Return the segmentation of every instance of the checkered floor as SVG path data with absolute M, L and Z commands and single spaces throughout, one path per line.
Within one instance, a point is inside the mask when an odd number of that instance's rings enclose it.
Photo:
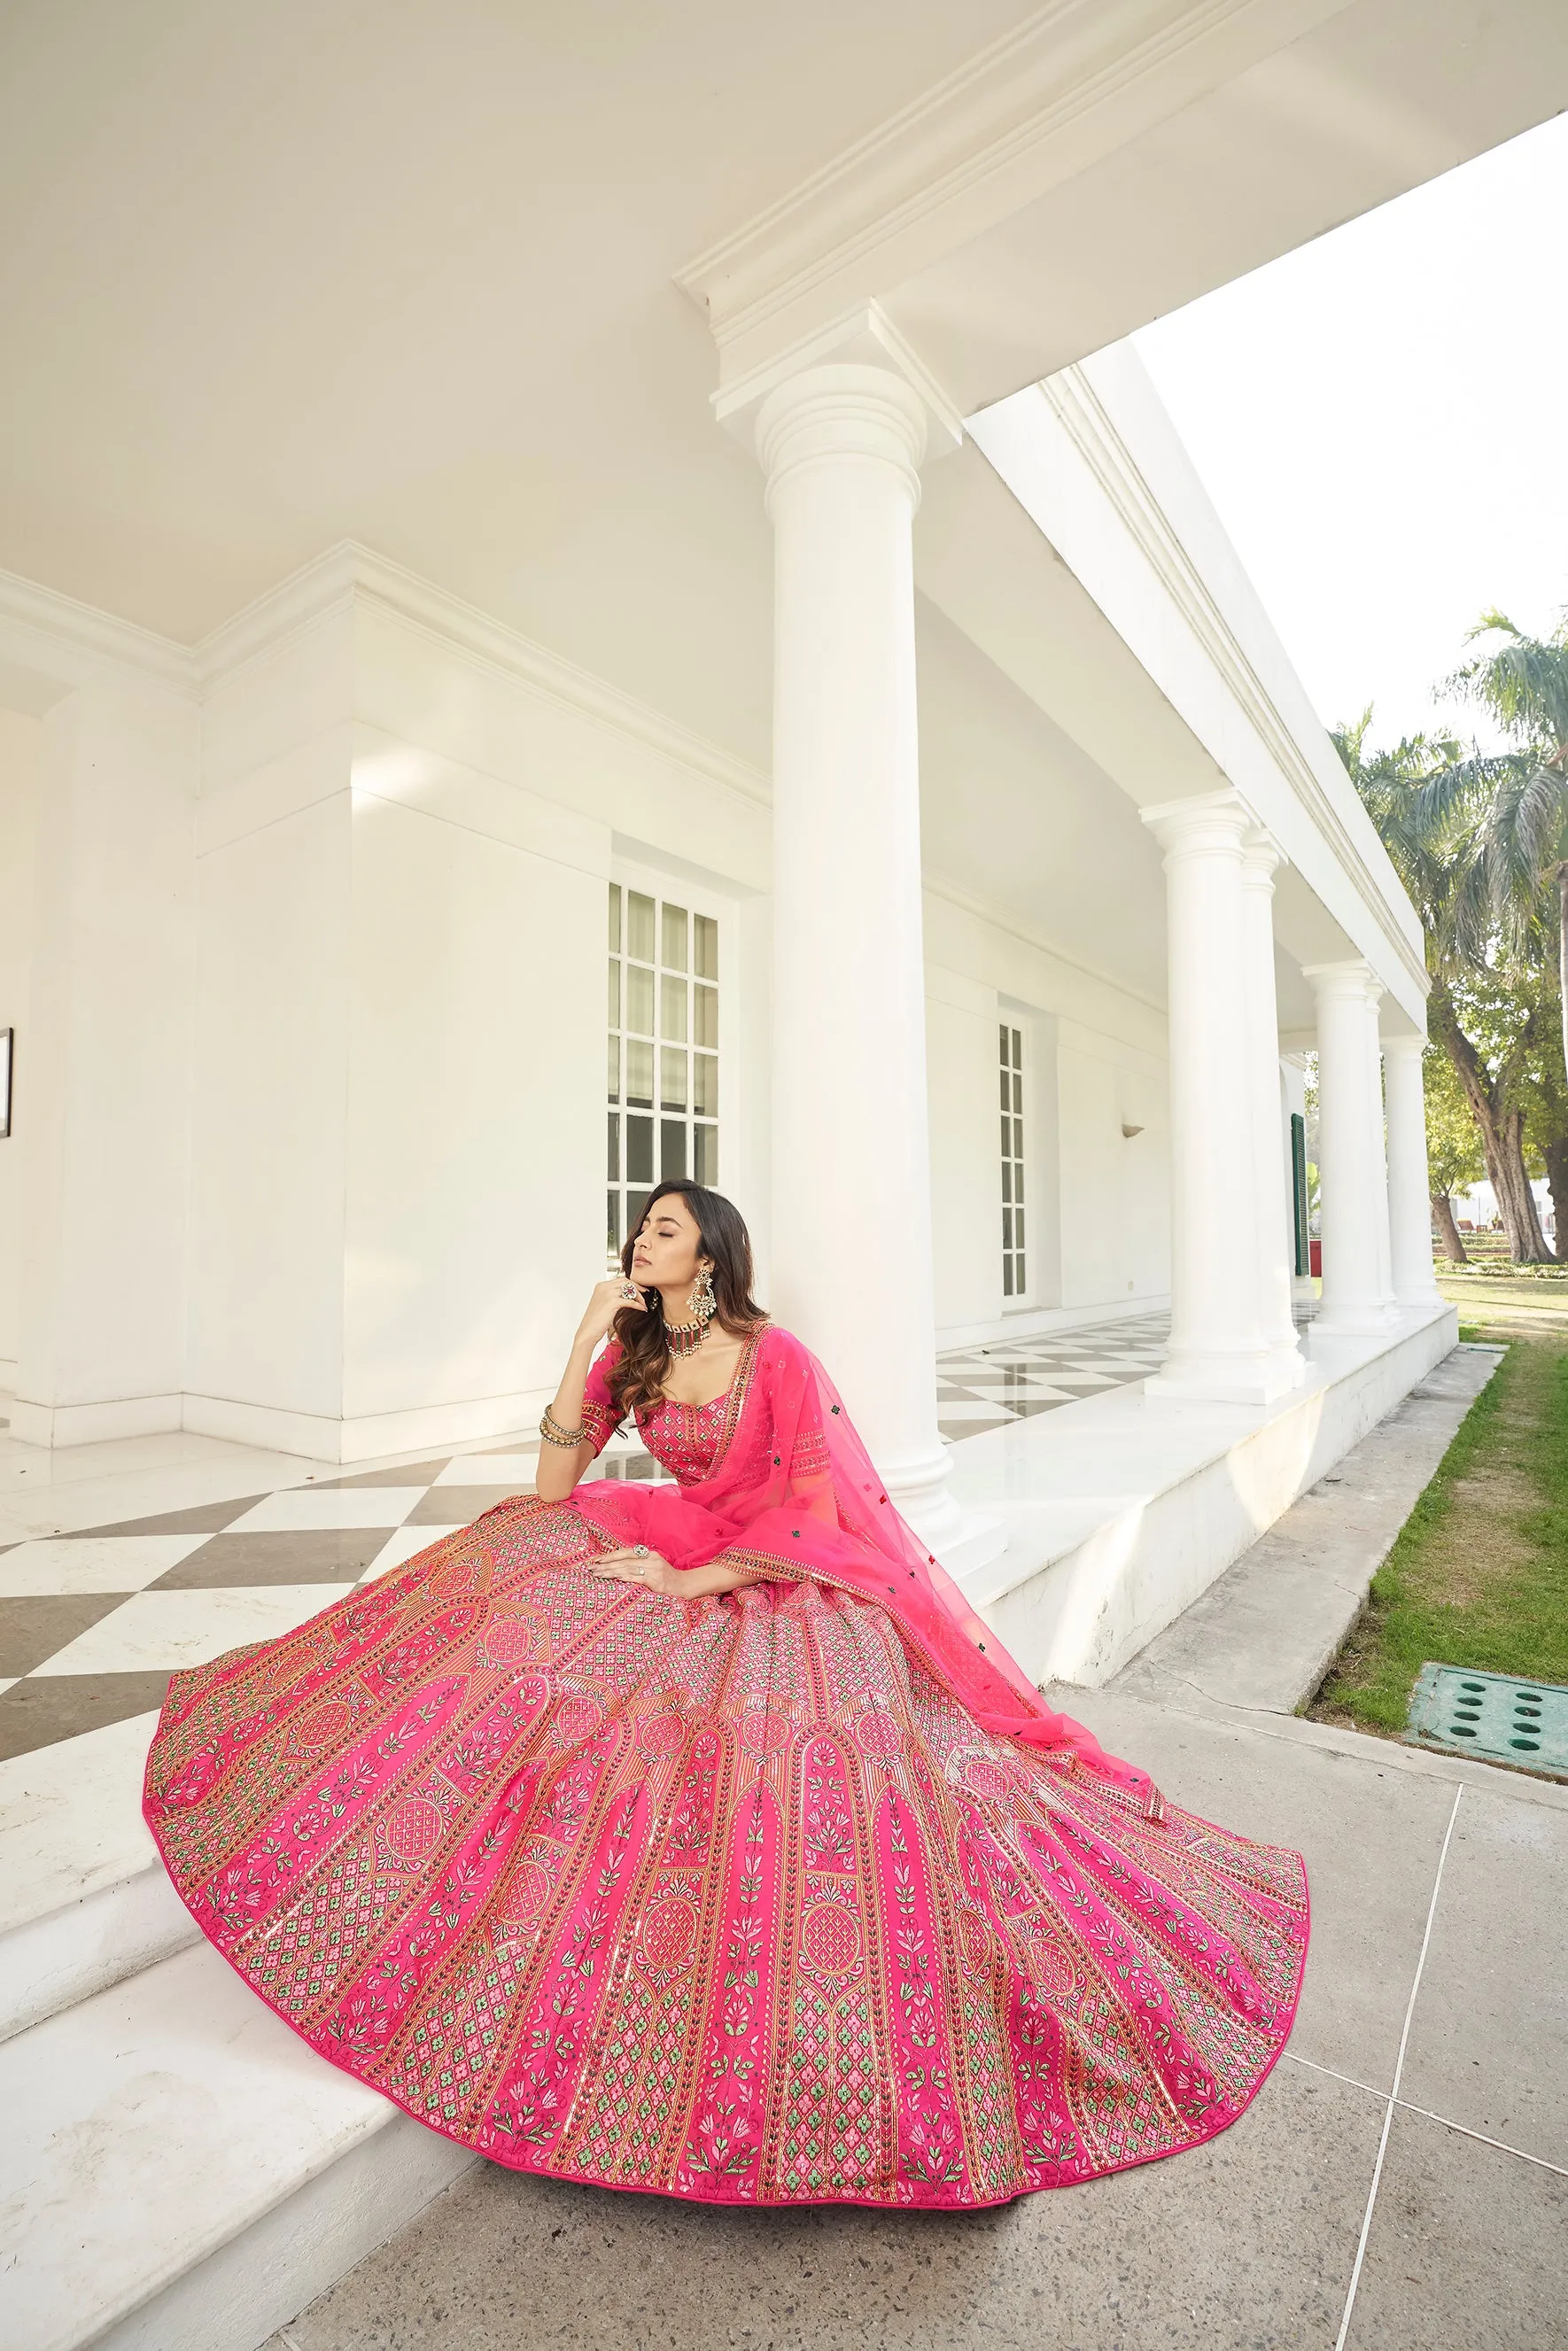
M 1165 1353 L 1169 1332 L 1169 1314 L 1158 1313 L 1093 1328 L 1064 1331 L 1021 1342 L 996 1342 L 974 1349 L 952 1351 L 938 1358 L 938 1425 L 944 1437 L 952 1442 L 1117 1387 L 1139 1382 L 1156 1370 Z
M 172 1671 L 288 1630 L 361 1583 L 386 1573 L 508 1496 L 533 1487 L 538 1441 L 356 1474 L 0 1549 L 0 1761 L 159 1707 Z M 1165 1322 L 1154 1318 L 1093 1332 L 956 1352 L 939 1359 L 938 1416 L 948 1443 L 1145 1376 L 1159 1360 Z M 649 1455 L 622 1438 L 606 1450 L 600 1473 L 648 1479 L 664 1475 Z

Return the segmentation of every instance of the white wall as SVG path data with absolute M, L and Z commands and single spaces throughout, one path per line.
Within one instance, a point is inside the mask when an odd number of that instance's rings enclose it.
M 1168 1131 L 1164 1013 L 970 904 L 958 904 L 928 885 L 925 902 L 930 1118 L 938 1335 L 945 1345 L 998 1337 L 1053 1309 L 1121 1310 L 1166 1298 L 1169 1283 Z M 1030 1289 L 1022 1305 L 1002 1300 L 997 1029 L 1004 1017 L 1025 1029 Z M 1129 1140 L 1124 1123 L 1144 1131 Z
M 238 630 L 204 705 L 152 684 L 72 694 L 45 723 L 59 790 L 39 841 L 53 1013 L 28 1012 L 29 1035 L 54 1029 L 53 1092 L 38 1123 L 54 1156 L 34 1185 L 39 1441 L 176 1425 L 351 1459 L 525 1426 L 549 1390 L 602 1251 L 604 882 L 646 870 L 720 910 L 726 928 L 720 1178 L 754 1228 L 762 1298 L 768 1298 L 769 814 L 745 778 L 688 763 L 568 677 L 561 691 L 355 591 L 295 626 Z M 1165 1287 L 1164 1019 L 1155 1008 L 939 884 L 926 893 L 927 1008 L 938 1322 L 946 1340 L 999 1334 L 1061 1304 L 1116 1311 Z M 1003 1016 L 1027 1030 L 1030 1290 L 1021 1306 L 1001 1300 L 996 1027 Z M 66 1144 L 80 1100 L 86 1154 Z
M 1071 1309 L 1162 1297 L 1169 1288 L 1168 1131 L 1164 1071 L 1152 1057 L 1075 1023 L 1062 1023 L 1058 1052 L 1061 1170 L 1062 1304 Z M 1134 1136 L 1123 1134 L 1127 1125 L 1142 1128 Z
M 758 1254 L 766 1260 L 767 900 L 765 809 L 373 601 L 344 607 L 241 666 L 212 696 L 200 831 L 202 929 L 188 1426 L 350 1459 L 527 1426 L 555 1385 L 571 1332 L 603 1263 L 605 883 L 643 859 L 724 894 L 722 1178 L 756 1224 L 748 1178 L 762 1196 Z
M 554 1390 L 568 1334 L 602 1270 L 604 1163 L 603 990 L 607 839 L 585 865 L 580 827 L 563 827 L 554 857 L 358 788 L 355 794 L 344 1411 L 350 1420 Z
M 204 1400 L 336 1421 L 341 1415 L 351 850 L 349 736 L 340 728 L 213 796 L 203 807 L 193 1127 L 193 1194 L 187 1392 Z M 249 1426 L 245 1433 L 285 1445 L 316 1446 L 326 1432 Z M 226 1434 L 224 1417 L 198 1412 L 190 1422 Z
M 939 1334 L 994 1322 L 1001 1314 L 1001 1203 L 998 1068 L 998 996 L 995 988 L 927 961 L 926 1026 L 936 1318 Z
M 16 1096 L 11 1136 L 0 1139 L 0 1386 L 9 1388 L 14 1383 L 20 1341 L 20 1275 L 25 1239 L 21 1165 L 26 1151 L 29 1122 L 26 1113 L 26 1061 L 33 1043 L 28 1018 L 34 934 L 35 835 L 43 743 L 40 719 L 0 708 L 0 1027 L 16 1029 Z
M 136 678 L 110 677 L 62 698 L 47 716 L 37 836 L 37 881 L 27 1086 L 28 1148 L 24 1163 L 26 1234 L 14 1435 L 43 1444 L 177 1426 L 183 1353 L 193 894 L 193 819 L 199 742 L 198 710 L 190 696 Z

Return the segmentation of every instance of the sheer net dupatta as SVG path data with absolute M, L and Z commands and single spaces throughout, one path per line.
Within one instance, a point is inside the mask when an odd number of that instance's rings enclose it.
M 746 1562 L 850 1589 L 894 1615 L 915 1650 L 984 1729 L 1093 1771 L 1151 1818 L 1162 1817 L 1162 1802 L 1147 1773 L 1109 1756 L 1083 1727 L 1047 1708 L 1030 1679 L 894 1507 L 825 1369 L 792 1334 L 773 1327 L 764 1333 L 738 1426 L 708 1479 L 679 1489 L 600 1480 L 579 1486 L 574 1499 L 590 1520 L 613 1542 L 646 1541 L 678 1569 L 701 1565 L 727 1552 L 743 1552 Z M 767 1416 L 769 1441 L 765 1452 L 756 1441 L 755 1415 Z

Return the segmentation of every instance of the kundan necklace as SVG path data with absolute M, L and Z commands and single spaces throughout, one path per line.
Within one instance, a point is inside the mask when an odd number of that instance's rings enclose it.
M 706 1319 L 685 1324 L 664 1324 L 664 1334 L 669 1352 L 673 1358 L 679 1360 L 688 1357 L 696 1352 L 706 1337 L 708 1325 Z

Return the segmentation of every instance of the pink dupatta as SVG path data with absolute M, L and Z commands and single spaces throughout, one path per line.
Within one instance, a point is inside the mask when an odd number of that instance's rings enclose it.
M 1032 1683 L 892 1504 L 825 1369 L 793 1334 L 773 1326 L 762 1334 L 739 1416 L 708 1478 L 681 1488 L 602 1479 L 579 1485 L 571 1500 L 612 1543 L 645 1542 L 677 1569 L 692 1569 L 733 1552 L 746 1563 L 845 1588 L 893 1614 L 912 1647 L 983 1729 L 1083 1766 L 1129 1793 L 1150 1818 L 1161 1817 L 1161 1800 L 1146 1772 L 1107 1755 L 1086 1729 L 1047 1708 Z M 587 1404 L 601 1426 L 612 1421 L 601 1356 L 591 1376 Z M 765 1452 L 754 1442 L 756 1415 L 767 1415 L 771 1439 Z

